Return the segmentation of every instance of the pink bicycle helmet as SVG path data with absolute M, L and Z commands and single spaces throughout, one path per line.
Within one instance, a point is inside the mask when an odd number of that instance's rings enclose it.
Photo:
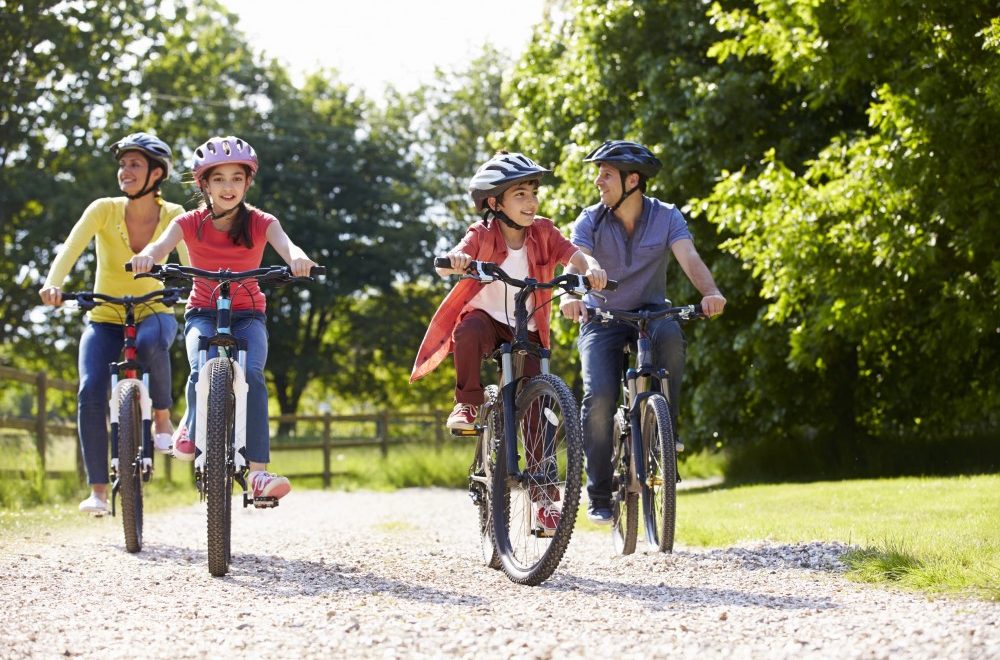
M 209 139 L 194 151 L 193 168 L 195 179 L 200 180 L 206 171 L 215 166 L 225 164 L 242 164 L 249 167 L 251 177 L 256 175 L 259 167 L 258 157 L 250 144 L 238 137 L 234 136 L 217 137 Z

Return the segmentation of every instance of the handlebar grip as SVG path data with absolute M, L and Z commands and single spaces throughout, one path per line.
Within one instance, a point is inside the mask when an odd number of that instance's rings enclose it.
M 153 274 L 161 272 L 162 266 L 158 264 L 154 264 L 149 273 Z M 131 262 L 127 262 L 123 265 L 126 272 L 133 272 L 132 266 Z M 151 275 L 141 273 L 137 273 L 136 276 L 149 276 Z
M 613 280 L 609 279 L 606 284 L 605 290 L 610 291 L 614 291 L 618 289 L 619 283 L 617 280 Z
M 313 266 L 310 270 L 310 277 L 321 275 L 326 275 L 326 266 Z
M 694 311 L 697 316 L 705 316 L 704 312 L 703 311 L 701 303 L 697 303 L 693 305 Z
M 434 260 L 434 266 L 437 268 L 451 268 L 451 260 L 447 257 L 436 257 Z

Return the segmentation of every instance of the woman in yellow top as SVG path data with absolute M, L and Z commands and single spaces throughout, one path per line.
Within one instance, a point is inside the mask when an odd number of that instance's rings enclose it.
M 94 291 L 111 296 L 142 295 L 164 286 L 155 279 L 135 279 L 124 270 L 124 264 L 158 238 L 174 218 L 184 212 L 184 207 L 163 201 L 158 187 L 169 175 L 172 162 L 171 150 L 163 141 L 149 134 L 140 132 L 129 135 L 111 145 L 110 149 L 119 166 L 117 180 L 124 197 L 102 198 L 90 204 L 72 230 L 52 265 L 39 294 L 45 304 L 57 306 L 62 302 L 60 287 L 85 248 L 95 239 L 97 264 Z M 109 363 L 119 359 L 123 346 L 124 311 L 120 306 L 100 305 L 92 311 L 80 341 L 79 355 L 78 432 L 92 494 L 80 504 L 80 510 L 98 515 L 107 513 L 109 436 L 108 431 L 108 402 L 110 394 Z M 177 321 L 172 311 L 161 304 L 152 304 L 136 310 L 137 332 L 136 342 L 139 359 L 149 376 L 151 398 L 154 410 L 154 445 L 159 452 L 169 452 L 172 432 L 170 409 L 172 405 L 169 349 L 177 334 Z M 178 248 L 182 261 L 188 263 L 186 250 L 182 243 Z

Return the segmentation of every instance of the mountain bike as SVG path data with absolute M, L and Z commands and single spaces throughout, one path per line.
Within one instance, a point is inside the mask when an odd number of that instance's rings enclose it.
M 622 377 L 623 403 L 615 413 L 612 434 L 613 441 L 612 514 L 612 536 L 617 553 L 625 555 L 635 552 L 638 530 L 638 503 L 641 494 L 643 515 L 647 544 L 661 552 L 672 552 L 674 542 L 676 513 L 676 485 L 679 480 L 676 452 L 683 449 L 677 440 L 674 421 L 670 411 L 669 374 L 666 369 L 653 365 L 648 325 L 653 320 L 670 317 L 685 321 L 703 317 L 700 304 L 653 311 L 591 310 L 593 317 L 603 323 L 620 322 L 634 327 L 639 335 L 634 345 L 626 345 Z M 630 368 L 628 355 L 635 352 L 635 366 Z
M 246 456 L 246 411 L 249 386 L 245 376 L 247 353 L 246 342 L 235 337 L 232 332 L 231 294 L 233 288 L 243 286 L 242 280 L 256 279 L 259 284 L 279 285 L 313 281 L 313 276 L 325 273 L 325 267 L 313 267 L 309 277 L 294 277 L 287 266 L 274 266 L 239 272 L 227 270 L 211 271 L 174 264 L 164 264 L 147 273 L 138 273 L 135 277 L 154 277 L 162 281 L 201 278 L 217 282 L 214 297 L 216 301 L 216 334 L 199 338 L 198 381 L 196 385 L 195 480 L 202 500 L 206 502 L 208 566 L 211 576 L 223 576 L 228 572 L 231 559 L 232 494 L 234 480 L 243 490 L 243 507 L 272 508 L 279 504 L 276 497 L 254 497 L 249 493 L 246 478 L 248 467 Z M 208 354 L 211 347 L 217 348 L 219 356 L 209 359 Z
M 578 406 L 569 387 L 549 370 L 550 351 L 529 339 L 527 301 L 536 290 L 562 290 L 579 296 L 589 291 L 589 282 L 581 275 L 565 274 L 546 282 L 513 279 L 495 263 L 472 260 L 463 276 L 484 283 L 499 281 L 519 289 L 515 296 L 513 341 L 501 345 L 490 357 L 498 366 L 498 383 L 485 387 L 485 403 L 480 407 L 474 430 L 452 432 L 456 435 L 478 436 L 469 476 L 470 497 L 479 510 L 479 528 L 484 564 L 502 569 L 511 581 L 526 585 L 538 585 L 550 576 L 560 562 L 572 534 L 579 504 L 583 465 L 582 431 Z M 557 506 L 561 503 L 560 519 L 553 530 L 542 526 L 536 518 L 540 507 Z M 523 376 L 524 358 L 530 353 L 540 359 L 541 373 L 531 378 Z M 435 258 L 435 267 L 451 268 L 448 257 Z
M 149 393 L 149 377 L 137 359 L 135 308 L 157 302 L 169 307 L 176 303 L 187 290 L 176 288 L 165 288 L 139 296 L 116 297 L 94 292 L 71 292 L 62 294 L 62 301 L 76 301 L 81 311 L 89 311 L 102 304 L 118 304 L 124 308 L 123 330 L 124 342 L 121 362 L 110 362 L 111 392 L 109 403 L 111 438 L 111 514 L 116 516 L 116 500 L 119 493 L 122 498 L 122 519 L 126 550 L 135 553 L 141 551 L 143 538 L 143 484 L 149 481 L 153 470 L 152 403 Z

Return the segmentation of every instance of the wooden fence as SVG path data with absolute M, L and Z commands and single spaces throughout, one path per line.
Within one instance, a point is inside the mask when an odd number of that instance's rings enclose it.
M 35 385 L 35 413 L 31 418 L 0 415 L 0 428 L 27 430 L 34 432 L 36 448 L 41 461 L 44 470 L 49 436 L 53 434 L 76 435 L 76 423 L 54 422 L 48 419 L 48 394 L 51 389 L 68 392 L 77 392 L 77 384 L 55 378 L 50 378 L 45 371 L 28 372 L 0 365 L 0 379 Z M 77 442 L 77 474 L 81 473 L 82 464 L 79 447 Z M 62 473 L 45 471 L 47 476 L 58 477 Z
M 300 478 L 322 478 L 324 487 L 328 487 L 335 473 L 331 469 L 331 456 L 335 449 L 369 447 L 378 448 L 385 457 L 392 446 L 421 441 L 441 444 L 446 438 L 445 424 L 447 411 L 404 413 L 381 411 L 369 414 L 336 415 L 338 414 L 271 416 L 270 421 L 296 428 L 296 435 L 290 438 L 272 438 L 271 452 L 318 450 L 322 451 L 322 471 L 285 475 Z M 38 452 L 44 469 L 49 436 L 53 434 L 67 434 L 77 436 L 75 423 L 53 422 L 48 419 L 47 396 L 50 389 L 76 393 L 77 384 L 49 377 L 44 371 L 34 373 L 0 366 L 0 381 L 6 380 L 36 385 L 35 414 L 31 417 L 17 417 L 0 414 L 0 428 L 20 429 L 34 432 Z M 82 460 L 78 441 L 76 444 L 76 474 L 83 480 Z M 46 470 L 46 477 L 58 478 L 69 472 Z M 349 426 L 350 434 L 334 433 L 334 426 Z M 173 461 L 167 460 L 164 464 L 166 476 L 170 478 Z M 372 433 L 359 432 L 358 427 L 372 427 Z

